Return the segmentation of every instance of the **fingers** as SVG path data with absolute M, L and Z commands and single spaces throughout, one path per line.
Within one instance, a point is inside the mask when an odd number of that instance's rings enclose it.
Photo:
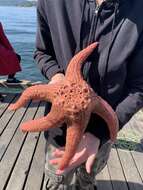
M 64 153 L 64 146 L 63 148 L 57 149 L 51 154 L 55 157 L 62 157 Z
M 96 157 L 96 154 L 93 154 L 89 156 L 86 162 L 86 165 L 85 165 L 87 173 L 91 173 L 92 168 Z
M 65 77 L 64 74 L 60 73 L 58 73 L 54 75 L 51 80 L 49 84 L 53 84 L 57 82 L 59 82 L 63 80 L 64 80 Z
M 69 165 L 71 165 L 77 167 L 79 163 L 82 163 L 82 160 L 85 156 L 86 154 L 86 149 L 85 148 L 81 151 L 76 153 L 72 159 Z M 82 158 L 82 159 L 81 159 L 81 158 Z
M 49 161 L 50 163 L 50 164 L 54 165 L 58 165 L 60 163 L 61 159 L 62 158 L 55 158 L 57 159 L 53 159 Z
M 57 170 L 57 173 L 55 174 L 60 174 L 69 172 L 70 171 L 78 166 L 86 160 L 86 156 L 85 151 L 87 150 L 83 149 L 80 153 L 76 153 L 72 159 L 69 164 L 65 169 L 61 170 Z M 53 155 L 55 158 L 51 160 L 50 159 L 50 164 L 55 165 L 59 165 L 63 156 L 65 151 L 64 152 L 64 148 L 59 148 L 61 149 L 56 149 L 53 153 Z
M 85 158 L 84 154 L 81 158 L 81 156 L 77 157 L 74 157 L 69 164 L 69 165 L 66 169 L 62 170 L 57 170 L 57 174 L 60 174 L 68 172 L 80 165 L 85 161 L 85 160 L 84 156 Z M 96 159 L 96 154 L 92 154 L 94 155 L 89 156 L 87 160 L 85 165 L 87 173 L 89 173 L 90 175 L 93 165 L 94 165 L 95 157 Z M 61 159 L 62 158 L 58 158 L 53 160 L 52 159 L 51 164 L 56 165 L 58 165 L 60 163 Z M 63 155 L 63 151 L 62 153 L 60 152 L 56 153 L 59 155 L 57 156 L 61 156 Z
M 86 159 L 87 155 L 85 154 L 85 150 L 83 150 L 80 155 L 75 154 L 75 155 L 68 165 L 67 167 L 62 170 L 58 169 L 60 170 L 57 170 L 56 174 L 60 175 L 61 174 L 70 172 L 72 170 L 80 165 L 85 162 L 87 158 Z M 58 160 L 60 164 L 61 161 L 62 160 Z M 54 162 L 55 164 L 55 161 Z
M 63 147 L 59 147 L 61 148 L 55 149 L 55 150 L 52 154 L 52 156 L 56 157 L 55 158 L 51 160 L 50 159 L 50 164 L 54 165 L 58 165 L 60 163 L 61 159 L 64 154 L 65 148 Z

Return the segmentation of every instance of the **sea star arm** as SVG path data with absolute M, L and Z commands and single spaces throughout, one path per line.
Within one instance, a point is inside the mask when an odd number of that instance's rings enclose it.
M 16 110 L 25 105 L 30 99 L 37 100 L 44 100 L 52 102 L 50 101 L 52 101 L 54 97 L 54 93 L 58 87 L 58 85 L 56 84 L 50 84 L 46 85 L 37 85 L 30 87 L 25 90 L 24 91 L 16 103 L 10 105 L 8 109 L 11 110 Z
M 119 128 L 119 126 L 118 119 L 116 114 L 112 108 L 106 101 L 101 98 L 102 97 L 97 96 L 96 98 L 95 96 L 93 103 L 94 101 L 93 106 L 93 113 L 95 113 L 102 117 L 106 122 L 108 126 L 110 135 L 110 139 L 114 142 L 116 139 Z
M 47 116 L 37 119 L 36 119 L 29 121 L 26 122 L 21 125 L 21 130 L 24 132 L 36 132 L 45 131 L 51 128 L 53 128 L 60 127 L 61 125 L 64 121 L 64 116 L 61 112 L 57 112 L 57 110 L 51 109 L 51 110 Z
M 61 160 L 60 159 L 59 168 L 61 170 L 67 167 L 70 161 L 74 155 L 78 146 L 78 144 L 79 144 L 83 134 L 84 128 L 81 123 L 73 123 L 69 126 L 68 126 L 67 130 L 66 141 L 65 152 Z
M 74 82 L 78 82 L 78 83 L 83 80 L 83 77 L 81 73 L 81 69 L 82 65 L 87 58 L 93 51 L 96 47 L 98 43 L 96 42 L 94 43 L 93 43 L 75 55 L 71 60 L 66 71 L 66 73 L 65 78 L 70 81 Z

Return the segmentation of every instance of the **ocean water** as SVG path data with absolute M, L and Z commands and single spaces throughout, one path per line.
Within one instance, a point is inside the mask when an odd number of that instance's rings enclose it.
M 0 22 L 2 22 L 5 32 L 9 40 L 14 48 L 18 54 L 20 54 L 22 59 L 21 64 L 22 68 L 22 72 L 17 73 L 16 76 L 19 79 L 24 79 L 34 81 L 43 81 L 45 80 L 43 76 L 41 74 L 36 64 L 33 59 L 33 53 L 35 49 L 36 28 L 36 8 L 34 7 L 27 8 L 23 7 L 7 7 L 1 6 L 0 9 Z M 1 76 L 1 78 L 5 78 L 7 77 Z

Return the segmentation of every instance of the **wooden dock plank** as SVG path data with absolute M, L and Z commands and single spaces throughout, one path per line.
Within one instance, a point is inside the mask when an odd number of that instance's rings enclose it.
M 118 155 L 121 162 L 122 166 L 123 167 L 125 176 L 130 190 L 141 190 L 143 189 L 143 185 L 142 180 L 139 174 L 133 159 L 130 152 L 125 150 L 118 149 L 117 152 L 118 150 Z
M 27 176 L 27 174 L 31 159 L 32 159 L 33 152 L 34 152 L 37 141 L 37 138 L 34 138 L 38 136 L 38 133 L 34 133 L 36 134 L 28 134 L 28 135 L 24 144 L 22 150 L 14 168 L 12 172 L 12 174 L 9 180 L 6 190 L 22 190 L 26 176 Z
M 5 113 L 5 117 L 3 119 L 5 122 L 9 117 L 6 116 L 12 114 L 13 114 L 13 117 L 11 118 L 10 119 L 10 120 L 7 125 L 3 133 L 0 138 L 0 160 L 2 159 L 3 155 L 5 152 L 7 148 L 15 133 L 17 129 L 18 128 L 23 116 L 24 116 L 26 110 L 28 106 L 28 104 L 25 110 L 25 108 L 22 108 L 15 112 L 14 115 L 13 112 L 14 111 L 9 111 L 9 110 Z
M 113 187 L 114 190 L 128 190 L 128 188 L 124 174 L 123 169 L 120 163 L 116 149 L 117 148 L 112 148 L 110 155 L 110 157 L 108 161 L 109 174 L 110 174 L 111 179 Z M 126 183 L 121 183 L 124 181 Z
M 23 146 L 19 157 L 12 172 L 12 174 L 9 180 L 8 184 L 6 188 L 6 190 L 22 190 L 26 179 L 29 171 L 29 167 L 30 167 L 33 156 L 33 155 L 35 152 L 35 147 L 36 149 L 38 139 L 37 138 L 39 135 L 39 133 L 28 133 L 28 135 L 25 141 Z M 36 118 L 37 117 L 41 116 L 41 112 L 37 112 L 40 114 L 36 114 Z
M 131 153 L 135 162 L 137 168 L 139 173 L 143 183 L 143 152 L 139 152 L 131 151 Z
M 32 190 L 32 189 L 36 190 L 40 190 L 41 188 L 43 176 L 44 169 L 45 155 L 45 141 L 43 133 L 41 133 L 38 143 L 33 159 L 31 166 L 26 182 L 24 189 L 25 190 Z M 41 115 L 44 115 L 45 106 L 43 105 L 42 104 L 40 108 L 41 109 L 37 110 L 41 112 Z M 35 182 L 36 180 L 36 184 Z
M 10 111 L 12 112 L 10 112 L 7 108 L 5 112 L 1 117 L 0 120 L 0 136 L 1 136 L 8 123 L 15 113 L 15 112 Z M 16 101 L 18 97 L 17 95 L 16 98 L 12 99 Z M 7 104 L 6 109 L 8 106 Z
M 0 189 L 3 190 L 6 185 L 7 181 L 11 174 L 11 172 L 18 157 L 20 153 L 21 149 L 22 146 L 25 140 L 26 136 L 26 134 L 21 132 L 20 130 L 17 130 L 15 135 L 10 144 L 1 162 L 0 163 L 0 171 L 3 171 L 1 172 L 0 173 Z M 37 112 L 37 107 L 38 103 L 33 103 L 28 109 L 22 121 L 23 122 L 33 118 L 35 114 L 36 110 Z
M 37 147 L 33 160 L 31 168 L 28 176 L 24 190 L 32 190 L 32 189 L 36 190 L 40 190 L 41 188 L 43 176 L 44 170 L 45 154 L 44 155 L 45 142 L 43 134 L 43 132 L 40 136 L 40 137 Z M 36 184 L 35 182 L 36 180 Z
M 9 105 L 13 100 L 16 96 L 17 95 L 13 95 L 9 94 L 10 95 L 6 95 L 3 102 L 0 102 L 0 119 L 1 117 Z
M 97 186 L 98 190 L 113 190 L 110 177 L 107 166 L 96 176 L 97 184 Z

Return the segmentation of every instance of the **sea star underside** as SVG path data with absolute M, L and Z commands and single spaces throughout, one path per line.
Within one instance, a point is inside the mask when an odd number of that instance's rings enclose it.
M 96 94 L 93 90 L 82 77 L 81 70 L 82 64 L 86 61 L 87 57 L 91 54 L 97 45 L 97 43 L 93 43 L 75 55 L 70 62 L 68 66 L 66 71 L 65 78 L 61 81 L 56 83 L 36 85 L 28 88 L 24 91 L 19 99 L 16 103 L 10 105 L 9 110 L 15 110 L 25 105 L 27 101 L 31 99 L 42 100 L 48 101 L 52 103 L 51 111 L 47 116 L 37 119 L 26 122 L 21 125 L 22 131 L 27 132 L 35 132 L 49 130 L 47 129 L 58 127 L 63 123 L 67 123 L 67 132 L 66 139 L 65 152 L 63 156 L 59 165 L 59 169 L 63 169 L 68 166 L 71 159 L 75 153 L 78 145 L 86 128 L 90 118 L 91 113 L 95 113 L 102 117 L 107 123 L 109 129 L 110 135 L 110 140 L 115 141 L 117 135 L 118 129 L 118 120 L 116 114 L 108 103 Z

